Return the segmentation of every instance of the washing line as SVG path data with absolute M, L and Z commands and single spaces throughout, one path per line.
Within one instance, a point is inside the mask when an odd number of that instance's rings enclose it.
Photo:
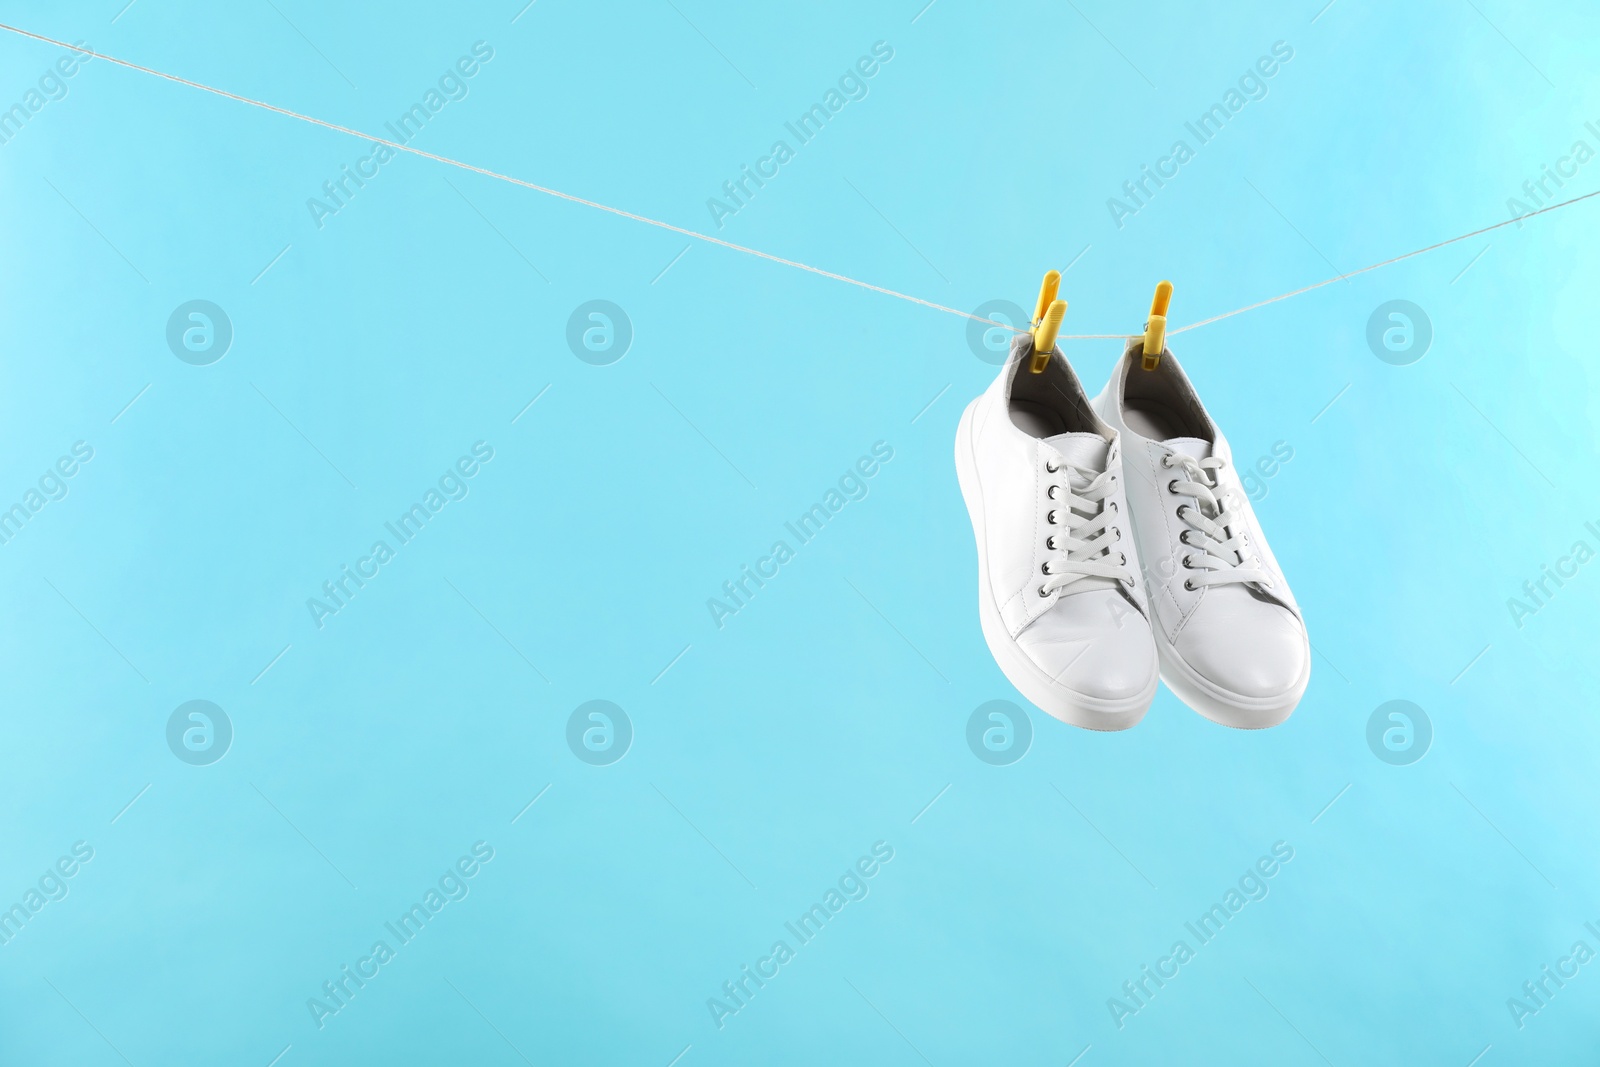
M 18 36 L 63 48 L 128 69 L 376 144 L 684 236 L 699 241 L 803 271 L 962 318 L 1022 333 L 1027 329 L 988 318 L 686 228 L 421 149 L 125 60 L 93 49 L 0 23 L 0 29 Z M 1348 272 L 1168 331 L 1170 337 L 1280 302 L 1378 269 L 1600 196 L 1599 189 Z M 1143 334 L 1058 334 L 1058 340 L 1127 340 Z

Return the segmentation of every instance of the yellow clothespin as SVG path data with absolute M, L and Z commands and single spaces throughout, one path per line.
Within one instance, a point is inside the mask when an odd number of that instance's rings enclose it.
M 1147 371 L 1156 370 L 1165 347 L 1165 341 L 1167 314 L 1173 290 L 1172 283 L 1164 280 L 1158 283 L 1153 298 L 1150 315 L 1146 325 L 1144 340 L 1142 368 Z
M 1029 371 L 1036 374 L 1043 372 L 1054 349 L 1057 335 L 1067 307 L 1066 301 L 1056 299 L 1061 277 L 1059 271 L 1051 270 L 1044 275 L 1033 319 L 1033 351 Z

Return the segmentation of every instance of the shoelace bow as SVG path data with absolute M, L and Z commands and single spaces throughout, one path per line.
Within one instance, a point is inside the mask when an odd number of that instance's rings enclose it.
M 1271 588 L 1273 578 L 1249 542 L 1242 513 L 1233 506 L 1233 498 L 1228 494 L 1218 495 L 1220 472 L 1227 464 L 1219 457 L 1196 458 L 1174 453 L 1162 457 L 1162 467 L 1181 471 L 1187 480 L 1174 479 L 1169 484 L 1169 492 L 1192 499 L 1195 503 L 1180 505 L 1177 516 L 1190 527 L 1180 534 L 1180 541 L 1191 550 L 1180 559 L 1184 568 L 1196 572 L 1185 579 L 1185 587 L 1191 590 L 1229 583 L 1256 583 L 1265 588 Z
M 1115 503 L 1106 499 L 1115 487 L 1116 478 L 1109 470 L 1096 474 L 1050 459 L 1045 470 L 1052 475 L 1063 475 L 1046 490 L 1053 506 L 1046 514 L 1047 523 L 1058 530 L 1047 537 L 1046 548 L 1055 554 L 1042 564 L 1046 580 L 1039 588 L 1039 596 L 1046 597 L 1085 578 L 1098 577 L 1131 584 L 1134 578 L 1127 565 L 1126 554 L 1112 549 L 1120 539 L 1120 530 L 1109 525 L 1116 512 Z

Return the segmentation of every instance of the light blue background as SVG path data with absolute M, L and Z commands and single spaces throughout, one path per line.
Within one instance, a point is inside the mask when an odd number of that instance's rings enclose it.
M 1590 564 L 1518 629 L 1505 602 L 1593 532 L 1595 204 L 1583 204 L 1174 339 L 1241 463 L 1292 446 L 1257 508 L 1307 616 L 1318 656 L 1306 700 L 1282 728 L 1243 734 L 1204 721 L 1164 690 L 1138 729 L 1096 736 L 1032 713 L 1032 751 L 1006 768 L 980 763 L 964 741 L 973 708 L 1017 696 L 988 657 L 973 609 L 975 551 L 950 459 L 958 414 L 996 372 L 968 347 L 965 320 L 710 246 L 628 221 L 413 157 L 396 159 L 319 231 L 305 201 L 368 149 L 358 140 L 94 61 L 0 149 L 0 504 L 10 506 L 79 439 L 95 456 L 0 552 L 5 708 L 0 757 L 0 906 L 10 906 L 77 840 L 95 855 L 0 953 L 0 1064 L 641 1063 L 1434 1064 L 1587 1063 L 1600 1037 L 1600 963 L 1587 966 L 1519 1031 L 1505 1002 L 1599 923 L 1594 651 L 1600 564 Z M 1600 23 L 1587 5 L 1471 0 L 1270 4 L 804 4 L 371 4 L 6 2 L 2 21 L 375 133 L 482 39 L 495 56 L 416 139 L 419 147 L 694 229 L 713 226 L 705 203 L 881 39 L 894 60 L 721 231 L 724 238 L 966 310 L 998 297 L 1030 305 L 1042 270 L 1067 266 L 1068 333 L 1137 331 L 1156 279 L 1174 280 L 1176 326 L 1507 218 L 1506 201 L 1600 122 L 1592 71 Z M 895 849 L 870 886 L 720 1031 L 705 1005 L 878 840 Z M 304 604 L 479 440 L 495 459 L 320 631 Z M 1279 840 L 1296 850 L 1269 887 L 1120 1031 L 1106 1005 Z M 1280 39 L 1295 56 L 1147 207 L 1117 229 L 1105 204 Z M 305 1006 L 478 840 L 495 859 L 322 1030 Z M 853 501 L 720 631 L 705 605 L 879 440 L 895 454 Z M 167 316 L 191 298 L 225 307 L 236 336 L 220 363 L 191 367 L 166 347 Z M 620 363 L 592 367 L 566 347 L 567 316 L 591 298 L 625 307 L 636 337 Z M 191 698 L 224 707 L 236 734 L 220 763 L 190 767 L 166 747 L 167 717 Z M 620 763 L 580 763 L 564 740 L 572 709 L 597 697 L 624 707 L 636 734 Z M 1366 746 L 1367 717 L 1392 698 L 1424 707 L 1435 735 L 1421 762 L 1390 767 Z M 1424 307 L 1435 339 L 1419 363 L 1392 367 L 1366 346 L 1367 317 L 1390 298 Z M 0 106 L 20 100 L 61 50 L 0 34 Z M 1120 346 L 1083 340 L 1066 352 L 1095 391 Z M 1600 189 L 1598 160 L 1562 193 Z

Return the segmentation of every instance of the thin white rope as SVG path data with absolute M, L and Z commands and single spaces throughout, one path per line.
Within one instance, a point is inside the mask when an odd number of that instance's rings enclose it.
M 1557 210 L 1600 195 L 1599 189 L 1559 203 L 1553 204 L 1407 253 L 1246 306 L 1168 331 L 1168 335 L 1182 333 L 1315 290 L 1342 280 L 1357 276 L 1453 244 L 1479 236 L 1538 215 Z
M 1023 333 L 1031 330 L 974 314 L 665 222 L 370 134 L 355 129 L 144 66 L 85 47 L 0 23 L 0 30 L 106 61 L 115 65 L 427 159 L 724 248 L 794 268 L 962 318 Z M 1596 190 L 1328 279 L 1168 331 L 1169 337 L 1242 314 L 1508 226 L 1600 195 Z M 1143 334 L 1059 334 L 1059 340 L 1130 340 Z
M 374 143 L 615 215 L 673 232 L 688 237 L 812 273 L 943 312 L 1003 327 L 1007 325 L 923 299 L 661 221 L 413 147 L 331 122 L 143 66 L 87 48 L 0 23 L 0 30 L 74 51 L 136 71 Z

